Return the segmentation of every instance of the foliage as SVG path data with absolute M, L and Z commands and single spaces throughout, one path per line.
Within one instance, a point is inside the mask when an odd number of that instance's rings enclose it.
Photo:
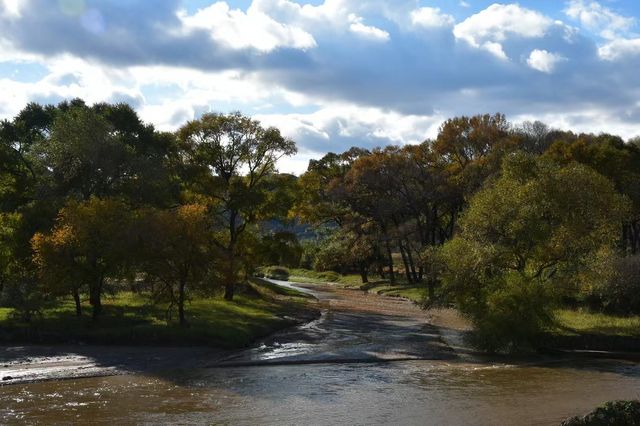
M 610 425 L 623 426 L 636 426 L 640 425 L 640 401 L 610 401 L 597 408 L 590 414 L 580 417 L 573 417 L 562 422 L 560 426 L 606 426 Z
M 258 121 L 253 120 L 238 113 L 228 114 L 205 114 L 198 120 L 189 122 L 179 130 L 178 135 L 182 152 L 193 172 L 195 177 L 191 190 L 210 199 L 211 211 L 215 218 L 213 224 L 217 230 L 216 245 L 222 250 L 224 261 L 222 262 L 225 297 L 231 301 L 241 267 L 239 259 L 239 246 L 241 238 L 249 226 L 261 219 L 268 219 L 282 211 L 282 207 L 273 201 L 269 194 L 270 183 L 269 179 L 275 172 L 276 163 L 280 158 L 294 154 L 296 150 L 294 142 L 282 136 L 276 128 L 263 128 Z
M 578 165 L 561 166 L 528 155 L 516 154 L 505 160 L 500 177 L 475 195 L 460 223 L 461 233 L 444 246 L 443 252 L 446 268 L 443 277 L 447 289 L 453 296 L 463 313 L 469 317 L 477 328 L 480 345 L 490 350 L 515 349 L 534 344 L 533 339 L 551 320 L 551 308 L 559 295 L 578 291 L 577 277 L 592 266 L 594 255 L 615 245 L 616 231 L 626 211 L 627 201 L 615 192 L 611 183 L 592 170 Z
M 217 280 L 213 277 L 214 261 L 217 258 L 206 206 L 194 204 L 182 206 L 171 210 L 161 210 L 149 209 L 138 214 L 135 227 L 138 238 L 136 256 L 139 269 L 145 273 L 148 279 L 157 282 L 156 295 L 163 294 L 167 296 L 169 301 L 168 313 L 171 314 L 173 306 L 177 304 L 180 326 L 186 326 L 185 305 L 188 296 L 187 290 L 199 290 L 211 293 Z M 209 288 L 205 288 L 208 283 Z
M 282 266 L 294 268 L 299 266 L 303 253 L 303 248 L 295 234 L 285 231 L 279 231 L 263 235 L 259 245 L 259 256 L 264 264 L 282 265 Z
M 288 268 L 280 266 L 269 266 L 261 269 L 261 275 L 267 278 L 284 281 L 288 281 L 290 276 L 290 272 Z
M 592 308 L 600 309 L 608 313 L 625 315 L 636 314 L 640 314 L 640 255 L 632 255 L 634 256 L 623 257 L 609 256 L 605 265 L 599 268 L 596 277 L 598 280 L 593 285 L 589 294 L 589 301 Z
M 33 238 L 34 261 L 38 266 L 41 279 L 48 291 L 57 294 L 67 291 L 77 297 L 77 291 L 80 286 L 86 286 L 95 319 L 101 314 L 101 298 L 107 280 L 125 276 L 130 268 L 132 242 L 131 237 L 132 216 L 128 205 L 115 199 L 103 199 L 92 198 L 85 202 L 70 201 L 60 212 L 54 228 L 49 234 L 36 233 Z
M 28 323 L 41 314 L 42 309 L 47 306 L 47 301 L 40 290 L 36 281 L 33 276 L 22 276 L 5 284 L 0 295 L 0 306 L 13 308 L 11 315 L 14 319 Z

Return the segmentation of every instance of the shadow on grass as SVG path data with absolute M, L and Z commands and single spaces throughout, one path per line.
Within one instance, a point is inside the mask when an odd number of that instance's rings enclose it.
M 42 344 L 75 343 L 109 345 L 160 345 L 164 346 L 201 345 L 223 348 L 239 348 L 247 346 L 255 339 L 280 329 L 300 322 L 311 315 L 303 297 L 294 297 L 290 294 L 278 295 L 265 288 L 258 294 L 247 293 L 239 295 L 231 302 L 218 298 L 201 298 L 192 300 L 185 305 L 188 327 L 180 327 L 174 314 L 172 320 L 168 321 L 166 304 L 149 304 L 145 295 L 122 293 L 115 297 L 104 298 L 102 316 L 96 321 L 91 320 L 91 307 L 85 306 L 82 317 L 76 317 L 73 305 L 66 300 L 44 311 L 42 317 L 27 323 L 9 318 L 0 319 L 0 343 L 37 343 Z

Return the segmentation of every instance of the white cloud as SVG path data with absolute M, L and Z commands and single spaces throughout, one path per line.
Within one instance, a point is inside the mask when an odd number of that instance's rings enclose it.
M 538 12 L 521 7 L 516 4 L 504 5 L 500 4 L 493 4 L 486 9 L 468 18 L 454 27 L 454 34 L 457 39 L 463 40 L 474 47 L 485 49 L 501 59 L 507 58 L 501 43 L 511 36 L 526 38 L 541 38 L 554 23 L 552 20 Z
M 542 50 L 536 49 L 531 52 L 529 57 L 527 60 L 527 64 L 532 68 L 538 71 L 551 74 L 559 63 L 568 60 L 561 55 L 554 53 L 549 52 L 546 50 Z
M 210 31 L 211 37 L 216 41 L 221 42 L 234 49 L 253 48 L 264 52 L 268 52 L 280 47 L 287 47 L 301 49 L 308 49 L 316 46 L 316 42 L 313 36 L 299 27 L 283 24 L 276 21 L 266 14 L 254 8 L 249 8 L 246 13 L 238 9 L 231 9 L 226 2 L 217 2 L 207 7 L 199 10 L 192 16 L 183 11 L 178 14 L 186 30 L 199 29 Z
M 527 121 L 534 121 L 538 120 L 543 122 L 552 128 L 577 132 L 599 134 L 604 132 L 619 136 L 626 140 L 640 135 L 637 124 L 629 121 L 625 121 L 621 119 L 624 115 L 624 111 L 614 110 L 610 108 L 595 108 L 591 109 L 567 110 L 561 113 L 549 113 L 525 114 L 508 117 L 515 125 Z
M 626 39 L 619 39 L 613 40 L 605 44 L 598 49 L 599 56 L 603 59 L 609 61 L 613 61 L 625 58 L 631 56 L 640 55 L 640 38 Z
M 462 1 L 459 2 L 459 4 L 461 7 L 468 8 L 471 6 L 467 1 L 462 0 Z
M 631 17 L 626 17 L 618 14 L 594 1 L 587 2 L 583 0 L 571 0 L 565 10 L 566 15 L 573 19 L 577 20 L 586 28 L 598 34 L 603 38 L 611 40 L 618 38 L 620 34 L 626 32 L 634 25 L 636 20 Z
M 484 43 L 481 47 L 489 52 L 498 58 L 506 61 L 509 59 L 500 43 L 488 41 Z
M 439 126 L 445 118 L 437 114 L 432 116 L 410 115 L 401 114 L 394 111 L 373 107 L 365 107 L 352 104 L 328 103 L 317 111 L 309 114 L 274 114 L 256 115 L 257 119 L 268 125 L 277 125 L 285 135 L 295 140 L 310 135 L 326 142 L 327 149 L 332 149 L 331 143 L 333 138 L 351 138 L 362 143 L 368 140 L 385 140 L 391 143 L 402 145 L 419 143 L 429 137 L 434 137 L 437 133 Z
M 376 41 L 387 41 L 391 38 L 388 32 L 373 26 L 368 26 L 363 23 L 363 18 L 359 17 L 354 14 L 349 14 L 349 21 L 351 22 L 349 27 L 351 32 L 355 34 L 364 38 Z
M 422 8 L 416 9 L 411 12 L 411 23 L 415 26 L 427 28 L 436 28 L 452 26 L 455 22 L 453 16 L 441 12 L 440 8 L 423 7 Z
M 0 16 L 4 16 L 10 19 L 13 18 L 19 18 L 22 14 L 22 10 L 25 5 L 26 1 L 24 0 L 0 0 Z

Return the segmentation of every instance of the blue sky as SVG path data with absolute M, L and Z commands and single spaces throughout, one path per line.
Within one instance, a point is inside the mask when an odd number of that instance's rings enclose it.
M 640 2 L 633 0 L 529 0 L 516 3 L 469 0 L 245 0 L 231 1 L 199 0 L 0 0 L 0 118 L 11 118 L 29 101 L 51 103 L 78 96 L 90 101 L 130 102 L 145 120 L 169 131 L 205 112 L 240 110 L 280 129 L 298 143 L 300 155 L 281 164 L 281 171 L 303 172 L 308 159 L 356 146 L 417 143 L 436 134 L 443 120 L 457 115 L 502 112 L 512 121 L 541 120 L 554 127 L 589 132 L 607 131 L 628 138 L 640 135 Z

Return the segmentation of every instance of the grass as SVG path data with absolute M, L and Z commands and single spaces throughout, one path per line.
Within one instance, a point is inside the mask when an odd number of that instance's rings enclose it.
M 332 272 L 319 272 L 303 269 L 291 269 L 289 281 L 308 283 L 332 283 L 340 285 L 344 287 L 359 288 L 372 293 L 396 297 L 403 297 L 411 300 L 417 303 L 422 303 L 426 289 L 423 285 L 410 284 L 402 279 L 398 279 L 394 285 L 391 285 L 388 280 L 383 280 L 376 276 L 370 277 L 371 282 L 363 285 L 360 275 L 356 274 L 342 275 Z
M 78 342 L 97 344 L 150 345 L 204 345 L 234 348 L 246 346 L 256 339 L 299 322 L 296 318 L 310 318 L 314 315 L 308 303 L 309 296 L 294 290 L 276 288 L 259 280 L 254 280 L 252 286 L 256 290 L 238 295 L 231 302 L 218 298 L 195 298 L 186 305 L 186 315 L 190 326 L 184 329 L 178 325 L 175 313 L 172 321 L 167 321 L 167 304 L 150 304 L 148 295 L 123 292 L 111 297 L 105 297 L 103 303 L 103 314 L 97 323 L 91 320 L 89 306 L 83 306 L 85 311 L 82 317 L 75 317 L 73 301 L 61 300 L 54 306 L 43 311 L 41 317 L 29 323 L 20 322 L 11 318 L 12 309 L 0 308 L 0 341 L 49 343 Z
M 561 335 L 595 335 L 629 337 L 640 337 L 640 316 L 624 317 L 591 312 L 582 310 L 575 310 L 563 309 L 556 312 L 556 319 L 557 325 L 554 333 Z

